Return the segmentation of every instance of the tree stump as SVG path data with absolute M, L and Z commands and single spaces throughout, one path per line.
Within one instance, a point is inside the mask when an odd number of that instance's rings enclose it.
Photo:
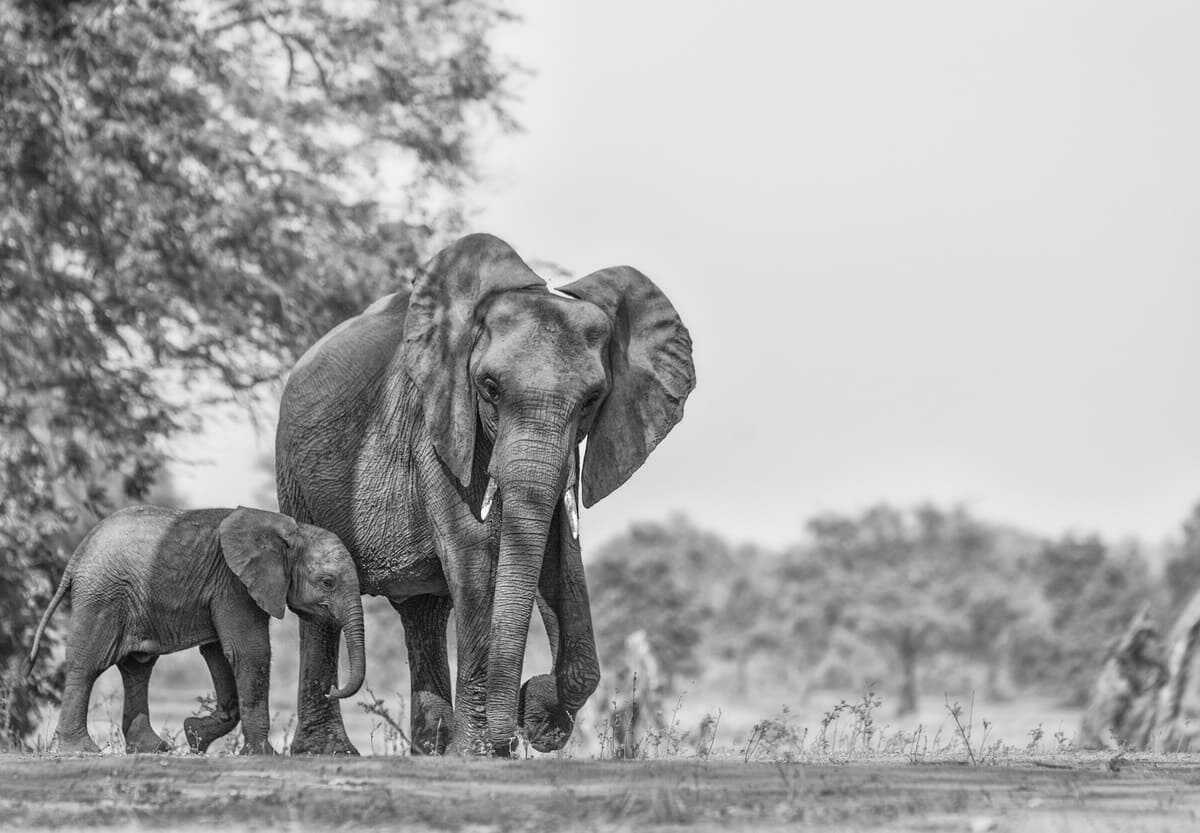
M 1200 653 L 1196 650 L 1200 643 L 1200 592 L 1196 592 L 1171 630 L 1170 643 L 1171 649 L 1167 667 L 1168 681 L 1160 693 L 1158 705 L 1159 752 L 1182 752 L 1200 750 Z
M 1113 748 L 1148 749 L 1155 729 L 1159 722 L 1159 697 L 1171 675 L 1164 661 L 1164 647 L 1156 624 L 1145 605 L 1133 618 L 1128 627 L 1109 653 L 1095 686 L 1081 724 L 1079 744 L 1084 749 L 1106 749 Z

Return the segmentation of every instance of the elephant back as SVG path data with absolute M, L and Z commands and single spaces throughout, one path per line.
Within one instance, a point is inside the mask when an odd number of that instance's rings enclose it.
M 282 397 L 279 427 L 281 435 L 307 422 L 338 418 L 338 411 L 361 401 L 363 394 L 372 388 L 388 370 L 404 340 L 404 322 L 411 292 L 406 288 L 380 298 L 360 314 L 337 325 L 309 348 L 297 362 L 287 380 Z

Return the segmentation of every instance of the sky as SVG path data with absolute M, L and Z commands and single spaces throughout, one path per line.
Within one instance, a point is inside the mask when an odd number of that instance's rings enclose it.
M 583 535 L 599 543 L 635 521 L 684 512 L 702 525 L 740 540 L 777 545 L 797 539 L 816 512 L 858 510 L 878 501 L 962 503 L 982 517 L 1052 535 L 1073 531 L 1158 541 L 1174 533 L 1200 495 L 1200 69 L 1200 5 L 1186 2 L 793 2 L 561 2 L 526 0 L 509 4 L 524 20 L 503 30 L 496 45 L 531 69 L 512 108 L 525 131 L 490 142 L 481 155 L 484 183 L 473 195 L 472 230 L 497 233 L 529 260 L 551 260 L 578 274 L 626 262 L 648 274 L 670 297 L 693 335 L 698 382 L 681 423 L 626 485 L 582 516 Z M 257 436 L 235 419 L 221 418 L 188 443 L 182 455 L 193 462 L 180 490 L 195 503 L 229 505 L 262 491 L 250 464 L 271 443 L 269 423 Z

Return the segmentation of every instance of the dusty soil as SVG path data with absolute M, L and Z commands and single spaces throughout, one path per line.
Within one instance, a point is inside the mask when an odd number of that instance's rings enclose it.
M 522 831 L 529 830 L 719 830 L 1124 831 L 1200 829 L 1200 756 L 1123 762 L 1114 772 L 1105 758 L 1022 761 L 975 767 L 952 763 L 762 764 L 694 759 L 627 762 L 545 759 L 520 761 L 393 758 L 332 759 L 152 756 L 69 757 L 0 755 L 0 829 L 225 829 Z

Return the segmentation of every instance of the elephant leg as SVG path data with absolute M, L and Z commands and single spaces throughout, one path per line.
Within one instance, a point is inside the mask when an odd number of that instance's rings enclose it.
M 233 670 L 237 691 L 237 696 L 244 740 L 241 754 L 276 754 L 269 741 L 270 720 L 269 706 L 270 647 L 268 642 L 246 651 L 226 651 L 226 657 Z
M 452 736 L 452 750 L 474 754 L 491 751 L 488 745 L 486 704 L 488 691 L 488 657 L 491 638 L 492 600 L 489 584 L 490 576 L 475 576 L 457 586 L 459 595 L 454 601 L 457 640 L 456 645 L 457 671 L 454 694 L 454 711 L 455 719 Z
M 89 663 L 70 660 L 66 674 L 59 720 L 55 733 L 55 746 L 59 752 L 85 752 L 98 753 L 100 750 L 88 733 L 87 722 L 88 707 L 94 683 L 104 669 L 99 668 Z
M 275 755 L 275 749 L 270 743 L 271 722 L 269 693 L 271 672 L 271 656 L 269 651 L 246 657 L 229 657 L 238 687 L 238 703 L 241 716 L 241 732 L 246 741 L 241 750 L 241 755 Z
M 247 607 L 234 606 L 214 612 L 214 620 L 221 651 L 232 672 L 244 741 L 241 754 L 276 754 L 269 741 L 270 720 L 269 711 L 269 696 L 271 651 L 268 614 L 248 601 Z
M 158 656 L 152 656 L 143 662 L 128 656 L 118 662 L 118 668 L 121 674 L 124 690 L 122 728 L 128 753 L 153 753 L 170 751 L 171 745 L 153 730 L 150 722 L 148 698 L 148 684 Z
M 399 612 L 404 627 L 411 679 L 411 750 L 413 754 L 443 754 L 450 735 L 454 717 L 446 637 L 447 622 L 452 606 L 450 598 L 423 594 L 392 605 Z
M 88 733 L 87 718 L 92 689 L 98 676 L 113 663 L 116 641 L 115 629 L 101 616 L 94 615 L 81 605 L 75 615 L 67 642 L 66 671 L 59 719 L 55 733 L 55 745 L 59 751 L 99 753 L 100 749 Z
M 200 651 L 208 666 L 213 683 L 216 699 L 216 707 L 214 713 L 200 717 L 189 717 L 184 722 L 185 735 L 192 751 L 196 753 L 204 753 L 213 742 L 229 733 L 240 720 L 236 683 L 232 667 L 222 651 L 220 644 L 215 642 L 202 645 Z
M 346 735 L 338 700 L 326 696 L 332 686 L 336 686 L 337 674 L 339 628 L 315 619 L 301 617 L 300 622 L 300 662 L 298 698 L 297 702 L 298 724 L 291 748 L 292 754 L 360 754 Z M 242 706 L 244 715 L 246 705 L 243 700 Z

